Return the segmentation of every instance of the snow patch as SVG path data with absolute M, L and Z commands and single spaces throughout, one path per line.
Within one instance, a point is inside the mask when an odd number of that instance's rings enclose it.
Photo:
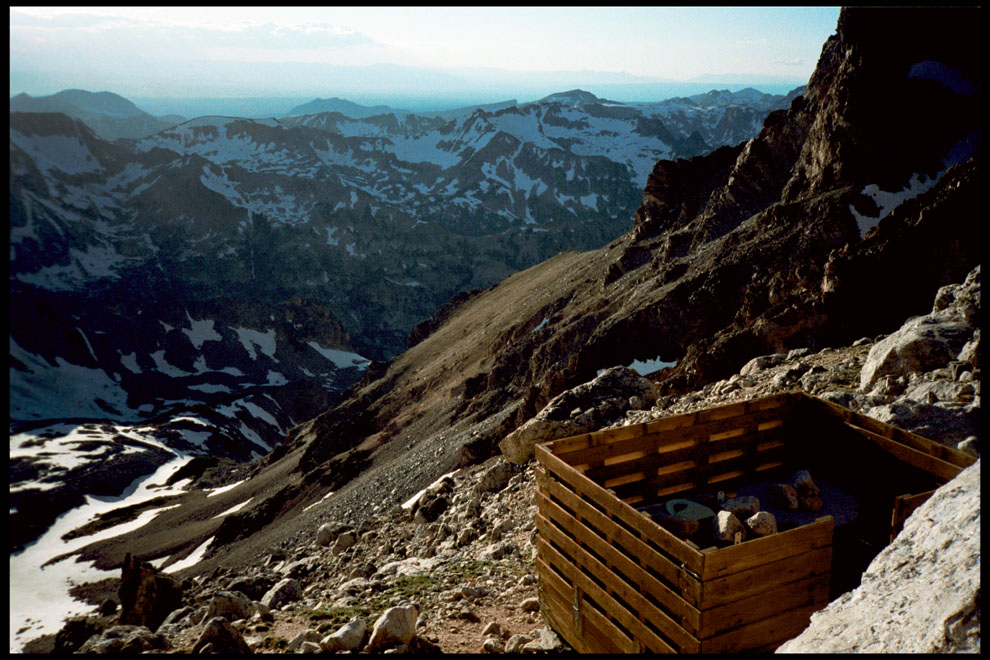
M 240 327 L 238 328 L 232 328 L 237 334 L 240 341 L 252 360 L 257 360 L 257 354 L 254 347 L 257 346 L 260 351 L 276 362 L 279 362 L 275 357 L 276 344 L 275 339 L 275 329 L 270 329 L 264 333 L 246 328 Z
M 369 365 L 371 361 L 355 353 L 343 351 L 331 348 L 324 348 L 315 342 L 311 341 L 307 344 L 328 360 L 332 362 L 339 368 L 356 368 L 363 371 Z

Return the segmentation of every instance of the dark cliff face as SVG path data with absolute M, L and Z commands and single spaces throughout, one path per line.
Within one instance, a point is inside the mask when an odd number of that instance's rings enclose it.
M 444 310 L 444 318 L 424 325 L 414 347 L 394 361 L 382 378 L 353 389 L 349 401 L 297 429 L 295 441 L 310 444 L 305 469 L 318 472 L 329 455 L 364 441 L 371 460 L 389 445 L 408 442 L 457 425 L 499 418 L 477 442 L 490 448 L 499 435 L 530 418 L 557 393 L 593 378 L 599 368 L 657 358 L 678 363 L 657 377 L 662 392 L 687 391 L 734 373 L 753 356 L 805 346 L 822 347 L 892 330 L 908 316 L 925 312 L 938 286 L 961 279 L 978 262 L 978 163 L 972 155 L 978 142 L 978 15 L 970 10 L 845 9 L 835 35 L 827 41 L 805 95 L 770 116 L 756 139 L 700 157 L 658 163 L 647 183 L 633 229 L 601 250 L 556 258 Z M 902 203 L 890 212 L 890 194 L 900 192 Z

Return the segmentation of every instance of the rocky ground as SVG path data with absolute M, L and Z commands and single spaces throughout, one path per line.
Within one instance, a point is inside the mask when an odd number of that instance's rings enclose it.
M 234 650 L 261 652 L 316 652 L 333 650 L 476 652 L 565 652 L 569 650 L 540 617 L 534 568 L 534 461 L 510 462 L 502 455 L 443 476 L 402 506 L 387 507 L 358 525 L 328 514 L 319 526 L 258 556 L 256 565 L 238 570 L 218 568 L 211 574 L 177 581 L 144 565 L 141 578 L 124 576 L 123 584 L 137 584 L 115 601 L 99 604 L 104 613 L 69 621 L 54 641 L 54 650 L 196 652 Z M 609 370 L 590 383 L 553 400 L 547 409 L 576 403 L 563 425 L 592 420 L 597 427 L 619 426 L 798 388 L 979 456 L 979 267 L 962 284 L 942 288 L 929 315 L 908 320 L 900 330 L 886 337 L 864 338 L 847 347 L 798 350 L 754 358 L 736 374 L 683 397 L 661 397 L 651 405 L 650 386 L 636 376 Z M 614 385 L 624 379 L 640 388 L 621 402 Z M 176 590 L 179 595 L 165 616 L 154 600 Z M 612 383 L 608 396 L 595 396 L 597 384 Z M 556 424 L 546 409 L 537 417 Z

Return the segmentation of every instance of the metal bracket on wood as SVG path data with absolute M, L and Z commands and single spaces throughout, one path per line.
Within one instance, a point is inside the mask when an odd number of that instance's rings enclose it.
M 736 531 L 738 532 L 735 532 L 733 541 L 733 545 L 737 545 L 741 543 L 742 541 L 742 532 Z

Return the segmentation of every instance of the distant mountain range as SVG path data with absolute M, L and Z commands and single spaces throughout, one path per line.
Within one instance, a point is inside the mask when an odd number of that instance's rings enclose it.
M 103 139 L 113 140 L 119 138 L 137 138 L 146 136 L 185 121 L 184 117 L 173 115 L 155 117 L 141 110 L 129 100 L 110 92 L 95 93 L 82 90 L 65 90 L 50 96 L 34 97 L 22 93 L 10 99 L 10 112 L 49 113 L 62 113 L 81 120 Z
M 290 427 L 316 414 L 362 377 L 372 376 L 407 345 L 413 331 L 451 299 L 489 286 L 563 251 L 596 249 L 626 230 L 658 159 L 690 157 L 726 143 L 746 141 L 758 132 L 771 106 L 787 107 L 792 97 L 739 93 L 650 104 L 619 104 L 578 89 L 521 105 L 514 102 L 420 114 L 394 112 L 358 117 L 332 111 L 261 120 L 211 116 L 168 125 L 115 94 L 69 91 L 36 100 L 22 94 L 11 101 L 10 126 L 10 422 L 15 434 L 29 428 L 49 439 L 46 451 L 75 453 L 79 434 L 113 451 L 74 458 L 71 471 L 36 453 L 30 441 L 18 446 L 16 469 L 19 544 L 27 542 L 85 493 L 113 495 L 175 453 L 245 460 L 278 445 Z M 360 105 L 332 98 L 329 106 L 363 115 Z

